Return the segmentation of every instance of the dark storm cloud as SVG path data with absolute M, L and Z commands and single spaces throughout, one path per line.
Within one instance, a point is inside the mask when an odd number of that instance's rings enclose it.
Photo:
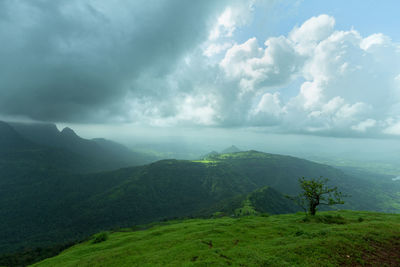
M 118 116 L 124 111 L 123 99 L 128 93 L 142 90 L 134 85 L 134 80 L 143 73 L 150 73 L 157 77 L 169 72 L 177 61 L 201 41 L 207 38 L 210 27 L 223 7 L 223 1 L 173 1 L 169 0 L 145 1 L 94 1 L 48 0 L 14 1 L 2 0 L 0 4 L 0 114 L 25 116 L 38 120 L 63 121 L 83 121 L 107 119 L 113 116 Z

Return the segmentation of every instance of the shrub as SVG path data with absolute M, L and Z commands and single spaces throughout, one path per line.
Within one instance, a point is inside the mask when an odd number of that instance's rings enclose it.
M 319 222 L 329 224 L 344 224 L 346 223 L 345 218 L 339 215 L 334 216 L 330 215 L 325 215 L 323 216 L 316 216 L 315 218 L 316 222 Z
M 312 216 L 307 216 L 302 219 L 302 222 L 312 222 L 330 224 L 345 224 L 346 222 L 345 218 L 339 215 L 334 216 L 330 215 L 316 215 Z
M 296 236 L 300 236 L 304 234 L 304 231 L 303 230 L 300 230 L 296 231 L 294 235 Z
M 93 240 L 92 243 L 94 244 L 103 242 L 107 240 L 108 240 L 109 234 L 108 232 L 101 232 L 95 235 Z
M 226 214 L 222 212 L 216 212 L 212 214 L 212 218 L 220 218 L 226 216 Z

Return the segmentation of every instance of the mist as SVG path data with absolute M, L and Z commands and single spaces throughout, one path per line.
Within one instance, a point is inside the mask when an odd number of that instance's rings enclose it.
M 400 140 L 396 138 L 379 139 L 375 138 L 350 138 L 308 135 L 273 133 L 269 133 L 270 129 L 250 128 L 209 128 L 149 127 L 126 125 L 98 125 L 60 124 L 59 129 L 68 126 L 76 130 L 79 135 L 89 139 L 97 137 L 103 137 L 120 142 L 133 149 L 144 148 L 174 152 L 182 151 L 182 156 L 187 154 L 188 159 L 201 156 L 213 151 L 220 151 L 232 145 L 238 146 L 242 150 L 257 150 L 271 153 L 284 154 L 312 159 L 360 161 L 388 163 L 393 164 L 399 161 Z

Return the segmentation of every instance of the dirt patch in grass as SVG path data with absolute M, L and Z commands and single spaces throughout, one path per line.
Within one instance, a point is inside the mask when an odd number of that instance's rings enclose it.
M 375 242 L 370 243 L 368 251 L 365 251 L 362 256 L 362 263 L 352 264 L 347 266 L 385 266 L 396 267 L 400 266 L 400 237 L 396 237 L 398 238 L 393 239 L 388 242 L 383 243 Z

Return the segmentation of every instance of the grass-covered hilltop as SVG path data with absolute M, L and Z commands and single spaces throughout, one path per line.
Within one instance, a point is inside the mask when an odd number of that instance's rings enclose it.
M 367 212 L 343 211 L 320 212 L 314 217 L 307 217 L 302 213 L 267 216 L 248 216 L 236 218 L 226 217 L 210 219 L 192 219 L 180 221 L 173 221 L 151 227 L 145 230 L 136 229 L 124 229 L 107 234 L 103 234 L 105 238 L 99 240 L 98 235 L 87 241 L 70 248 L 53 258 L 47 259 L 34 265 L 39 267 L 52 266 L 400 266 L 400 215 L 395 215 Z

